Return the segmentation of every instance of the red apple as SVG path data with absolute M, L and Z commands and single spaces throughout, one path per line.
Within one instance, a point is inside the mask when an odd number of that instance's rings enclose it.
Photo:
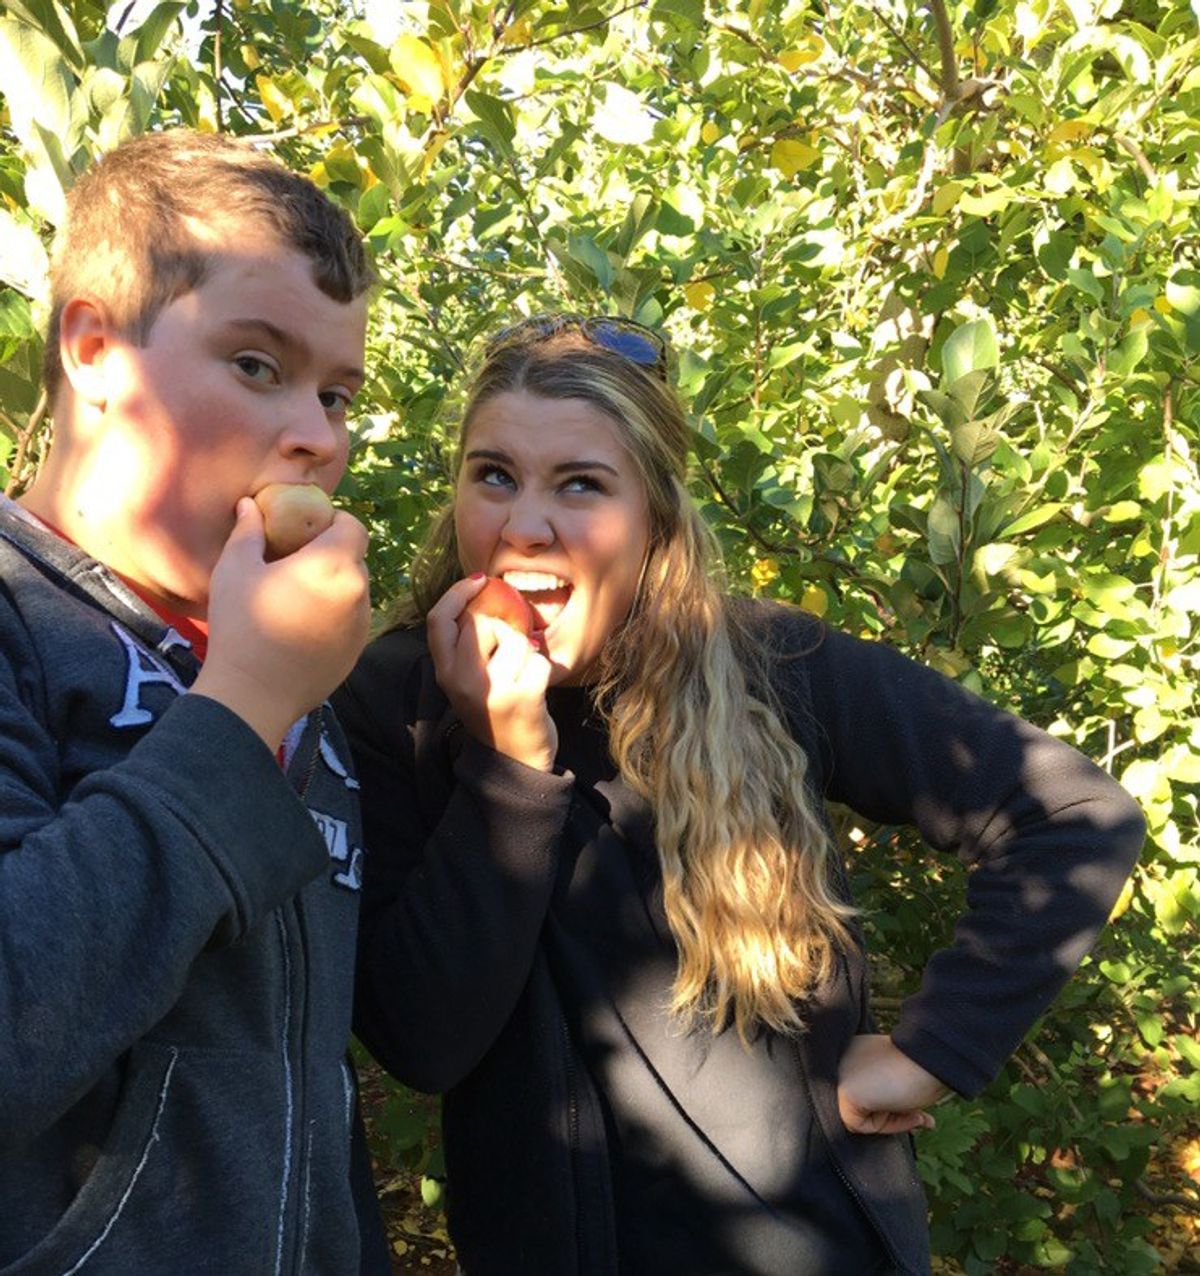
M 254 497 L 263 515 L 267 562 L 288 556 L 308 543 L 332 525 L 335 510 L 327 494 L 317 484 L 275 483 L 263 487 Z
M 460 618 L 460 625 L 467 614 L 487 615 L 498 619 L 516 629 L 527 637 L 531 637 L 535 624 L 535 616 L 530 606 L 519 592 L 500 578 L 494 577 L 488 579 L 481 591 L 467 604 Z

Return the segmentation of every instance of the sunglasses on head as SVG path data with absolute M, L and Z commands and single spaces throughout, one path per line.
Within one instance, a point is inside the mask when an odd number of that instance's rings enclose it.
M 533 316 L 501 330 L 486 342 L 485 357 L 504 347 L 537 342 L 554 336 L 569 329 L 577 330 L 594 345 L 622 356 L 634 363 L 651 370 L 665 382 L 668 374 L 668 347 L 666 339 L 657 331 L 633 320 L 614 316 L 588 316 L 566 314 Z

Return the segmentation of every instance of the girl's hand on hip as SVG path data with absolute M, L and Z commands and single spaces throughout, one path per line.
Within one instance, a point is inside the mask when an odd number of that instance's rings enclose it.
M 838 1102 L 841 1119 L 850 1132 L 864 1134 L 894 1134 L 935 1127 L 935 1120 L 925 1109 L 950 1093 L 948 1087 L 906 1055 L 885 1034 L 862 1034 L 854 1037 L 842 1058 L 839 1070 Z
M 463 579 L 452 586 L 427 614 L 427 636 L 438 682 L 469 733 L 497 751 L 538 770 L 551 771 L 558 748 L 557 730 L 546 705 L 546 691 L 551 669 L 550 662 L 528 637 L 499 619 L 479 614 L 462 615 L 467 605 L 484 586 L 484 577 Z

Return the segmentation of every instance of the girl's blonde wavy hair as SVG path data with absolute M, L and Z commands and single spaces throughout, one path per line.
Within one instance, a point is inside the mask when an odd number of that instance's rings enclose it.
M 669 1009 L 686 1030 L 703 1023 L 718 1033 L 731 1019 L 744 1041 L 758 1024 L 789 1035 L 802 1031 L 801 1005 L 816 986 L 833 975 L 838 949 L 849 945 L 853 911 L 831 885 L 834 852 L 805 780 L 809 761 L 788 731 L 769 678 L 770 651 L 728 602 L 718 546 L 685 487 L 690 433 L 679 401 L 664 381 L 623 356 L 593 345 L 580 334 L 567 331 L 542 340 L 502 346 L 488 354 L 470 390 L 459 434 L 458 468 L 474 414 L 485 401 L 508 391 L 589 402 L 612 420 L 645 485 L 650 515 L 650 544 L 637 597 L 627 620 L 607 641 L 593 691 L 621 777 L 652 806 L 664 888 L 665 912 L 680 955 Z M 411 596 L 400 605 L 393 624 L 416 624 L 460 574 L 451 504 L 435 520 L 412 568 Z

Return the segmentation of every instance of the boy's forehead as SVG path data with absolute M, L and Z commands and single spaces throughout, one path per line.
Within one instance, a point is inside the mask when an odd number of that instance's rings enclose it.
M 262 243 L 244 242 L 215 248 L 209 255 L 209 266 L 200 284 L 171 300 L 156 318 L 146 340 L 148 345 L 187 343 L 185 349 L 219 348 L 226 353 L 242 348 L 268 352 L 319 372 L 321 377 L 357 386 L 364 378 L 367 301 L 365 294 L 343 304 L 318 288 L 309 258 L 272 240 Z M 177 376 L 179 368 L 167 373 L 155 363 L 155 375 Z

